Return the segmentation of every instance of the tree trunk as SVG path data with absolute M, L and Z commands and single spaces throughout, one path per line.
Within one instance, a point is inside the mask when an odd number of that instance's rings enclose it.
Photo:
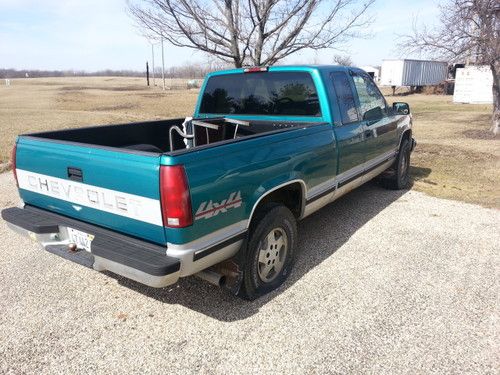
M 496 136 L 500 130 L 500 81 L 499 75 L 500 73 L 500 61 L 496 61 L 491 64 L 491 69 L 493 76 L 493 84 L 492 88 L 493 98 L 493 106 L 492 125 L 491 130 Z
M 236 28 L 235 21 L 235 17 L 233 7 L 233 0 L 225 0 L 225 14 L 228 27 L 230 33 L 231 43 L 231 51 L 233 55 L 233 60 L 236 69 L 242 67 L 242 63 L 239 49 L 238 40 L 238 35 L 239 31 Z

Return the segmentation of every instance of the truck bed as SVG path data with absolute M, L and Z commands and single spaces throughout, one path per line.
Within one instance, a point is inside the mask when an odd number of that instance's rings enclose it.
M 259 121 L 253 121 L 244 126 L 224 122 L 223 118 L 207 119 L 198 120 L 215 125 L 219 129 L 206 128 L 195 126 L 195 142 L 185 142 L 183 137 L 173 131 L 172 150 L 170 146 L 170 128 L 176 126 L 182 129 L 183 118 L 174 119 L 111 125 L 94 126 L 82 128 L 60 130 L 27 134 L 23 137 L 30 137 L 62 143 L 71 143 L 106 148 L 120 149 L 125 152 L 156 154 L 170 153 L 175 154 L 184 153 L 210 145 L 223 144 L 239 141 L 246 138 L 253 137 L 290 130 L 294 128 L 301 128 L 319 124 L 318 122 Z

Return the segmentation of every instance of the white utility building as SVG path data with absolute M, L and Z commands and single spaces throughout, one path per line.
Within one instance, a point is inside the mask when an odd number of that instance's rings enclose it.
M 403 59 L 389 59 L 387 60 L 383 60 L 381 70 L 381 85 L 401 87 L 402 86 L 420 86 L 435 85 L 447 79 L 448 71 L 448 63 L 446 62 L 425 60 Z
M 478 66 L 470 65 L 463 68 L 458 68 L 456 72 L 455 85 L 453 99 L 454 103 L 493 103 L 493 96 L 492 92 L 493 78 L 490 66 Z

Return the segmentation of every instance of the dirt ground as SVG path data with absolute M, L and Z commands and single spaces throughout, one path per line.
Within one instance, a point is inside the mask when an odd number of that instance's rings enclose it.
M 176 117 L 191 115 L 199 90 L 168 90 L 164 92 L 158 87 L 146 87 L 144 79 L 115 77 L 77 77 L 72 78 L 17 79 L 11 80 L 11 86 L 0 85 L 0 164 L 8 161 L 11 148 L 17 134 L 44 130 Z M 491 105 L 467 105 L 453 104 L 450 96 L 414 94 L 401 96 L 387 96 L 387 102 L 404 101 L 410 104 L 414 118 L 414 134 L 418 144 L 412 159 L 413 188 L 435 196 L 480 204 L 487 207 L 500 207 L 500 189 L 496 186 L 500 178 L 500 147 L 499 138 L 494 138 L 489 131 Z M 167 86 L 183 86 L 184 80 L 167 81 Z

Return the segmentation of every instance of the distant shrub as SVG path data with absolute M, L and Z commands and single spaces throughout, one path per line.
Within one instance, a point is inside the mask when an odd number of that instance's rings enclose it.
M 423 94 L 428 95 L 452 95 L 454 91 L 454 81 L 452 80 L 445 80 L 436 85 L 426 86 L 425 86 L 423 90 Z

